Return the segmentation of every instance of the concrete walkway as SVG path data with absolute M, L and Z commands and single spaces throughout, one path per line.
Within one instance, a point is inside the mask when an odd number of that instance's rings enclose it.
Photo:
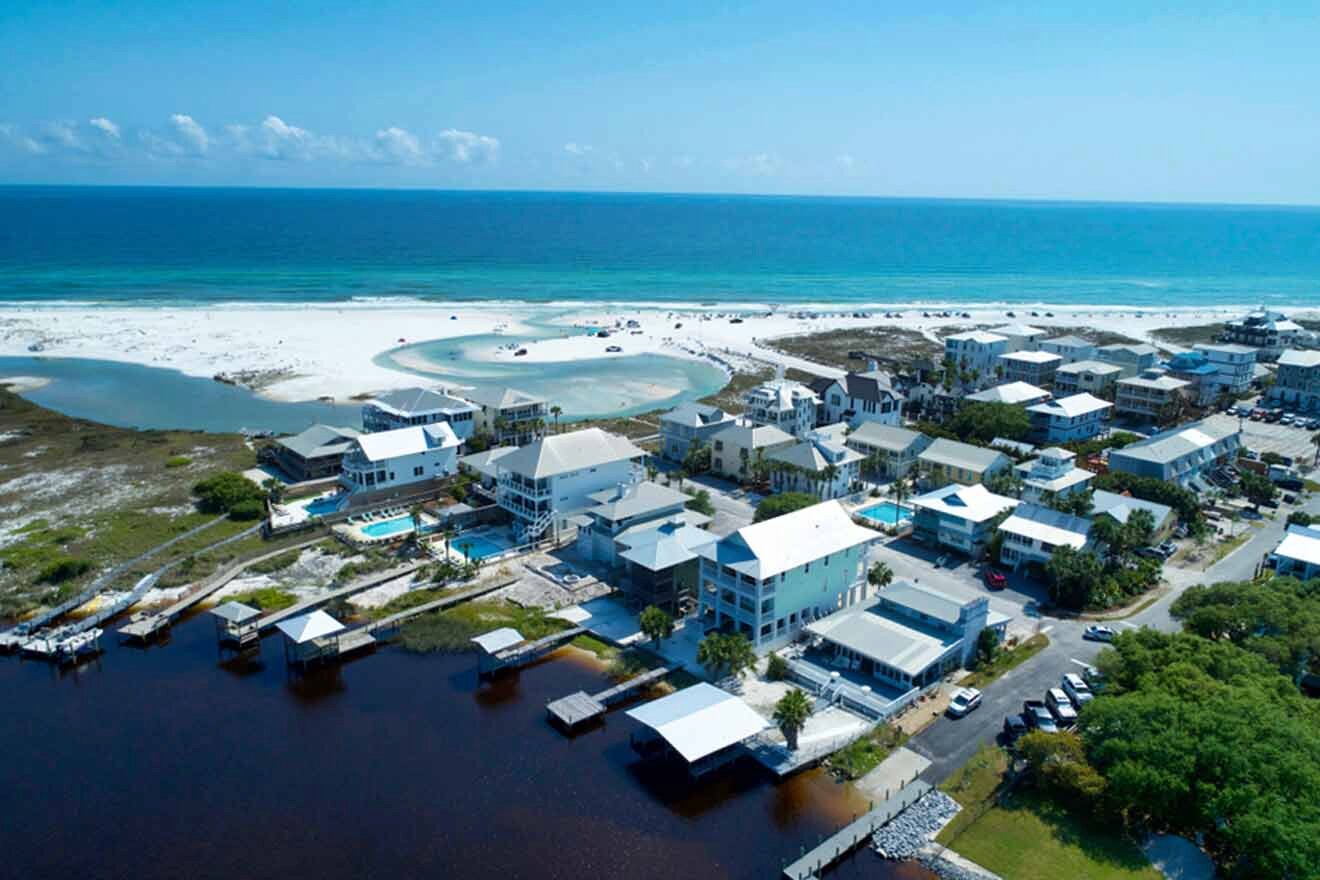
M 903 785 L 910 782 L 931 765 L 930 760 L 905 747 L 900 747 L 892 753 L 874 769 L 854 783 L 854 787 L 872 802 L 882 801 Z

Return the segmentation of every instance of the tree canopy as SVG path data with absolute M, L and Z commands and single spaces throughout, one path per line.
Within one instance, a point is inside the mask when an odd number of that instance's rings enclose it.
M 643 609 L 639 616 L 639 629 L 658 646 L 661 641 L 673 634 L 675 626 L 673 618 L 663 610 L 656 606 L 650 605 Z
M 193 493 L 197 498 L 199 507 L 203 512 L 228 514 L 237 519 L 250 519 L 259 517 L 264 510 L 265 493 L 261 488 L 241 474 L 234 472 L 221 472 L 199 481 L 193 488 Z
M 1320 704 L 1306 698 L 1264 658 L 1226 641 L 1213 641 L 1188 633 L 1171 635 L 1145 629 L 1119 635 L 1111 650 L 1103 652 L 1097 662 L 1107 679 L 1104 691 L 1081 712 L 1079 728 L 1089 764 L 1104 777 L 1103 794 L 1094 795 L 1096 809 L 1143 827 L 1206 835 L 1206 845 L 1226 875 L 1267 878 L 1309 878 L 1320 863 Z
M 1010 404 L 994 402 L 973 402 L 963 407 L 950 422 L 948 427 L 952 433 L 964 441 L 986 445 L 996 438 L 1004 438 L 1015 441 L 1024 438 L 1030 432 L 1030 418 L 1023 407 Z
M 753 522 L 758 523 L 819 503 L 819 499 L 809 494 L 800 492 L 787 492 L 769 496 L 763 499 L 756 507 Z
M 1182 622 L 1185 630 L 1212 640 L 1226 640 L 1263 657 L 1279 672 L 1297 680 L 1308 671 L 1320 673 L 1320 580 L 1304 582 L 1291 577 L 1275 576 L 1263 582 L 1227 582 L 1189 588 L 1171 605 L 1170 614 Z
M 1179 520 L 1190 528 L 1204 528 L 1198 496 L 1191 490 L 1173 483 L 1149 477 L 1143 477 L 1116 471 L 1111 471 L 1093 478 L 1093 488 L 1117 493 L 1130 492 L 1133 497 L 1165 505 L 1173 509 Z

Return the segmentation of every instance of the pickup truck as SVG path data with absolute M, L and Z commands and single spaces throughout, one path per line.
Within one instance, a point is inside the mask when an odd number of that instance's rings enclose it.
M 1048 733 L 1057 733 L 1059 729 L 1053 716 L 1043 701 L 1039 700 L 1026 700 L 1023 704 L 1023 716 L 1029 727 Z

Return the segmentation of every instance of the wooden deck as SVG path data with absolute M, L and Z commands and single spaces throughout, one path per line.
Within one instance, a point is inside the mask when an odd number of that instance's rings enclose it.
M 783 877 L 789 880 L 814 880 L 837 861 L 868 840 L 875 831 L 893 819 L 931 790 L 931 785 L 919 780 L 902 788 L 883 802 L 824 841 L 800 858 L 784 868 Z
M 626 698 L 662 679 L 672 671 L 668 667 L 653 669 L 592 695 L 580 691 L 548 703 L 547 710 L 549 718 L 568 730 L 603 715 L 609 706 Z
M 551 634 L 531 642 L 526 642 L 493 654 L 478 653 L 478 676 L 485 677 L 501 670 L 518 668 L 529 664 L 543 656 L 552 652 L 578 636 L 587 632 L 586 628 L 580 626 Z

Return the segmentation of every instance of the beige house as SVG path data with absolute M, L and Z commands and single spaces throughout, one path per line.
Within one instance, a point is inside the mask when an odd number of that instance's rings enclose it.
M 797 441 L 794 436 L 774 426 L 762 425 L 733 425 L 713 435 L 712 442 L 711 472 L 739 482 L 751 480 L 753 476 L 753 468 L 759 454 L 763 459 L 772 452 L 793 446 Z

